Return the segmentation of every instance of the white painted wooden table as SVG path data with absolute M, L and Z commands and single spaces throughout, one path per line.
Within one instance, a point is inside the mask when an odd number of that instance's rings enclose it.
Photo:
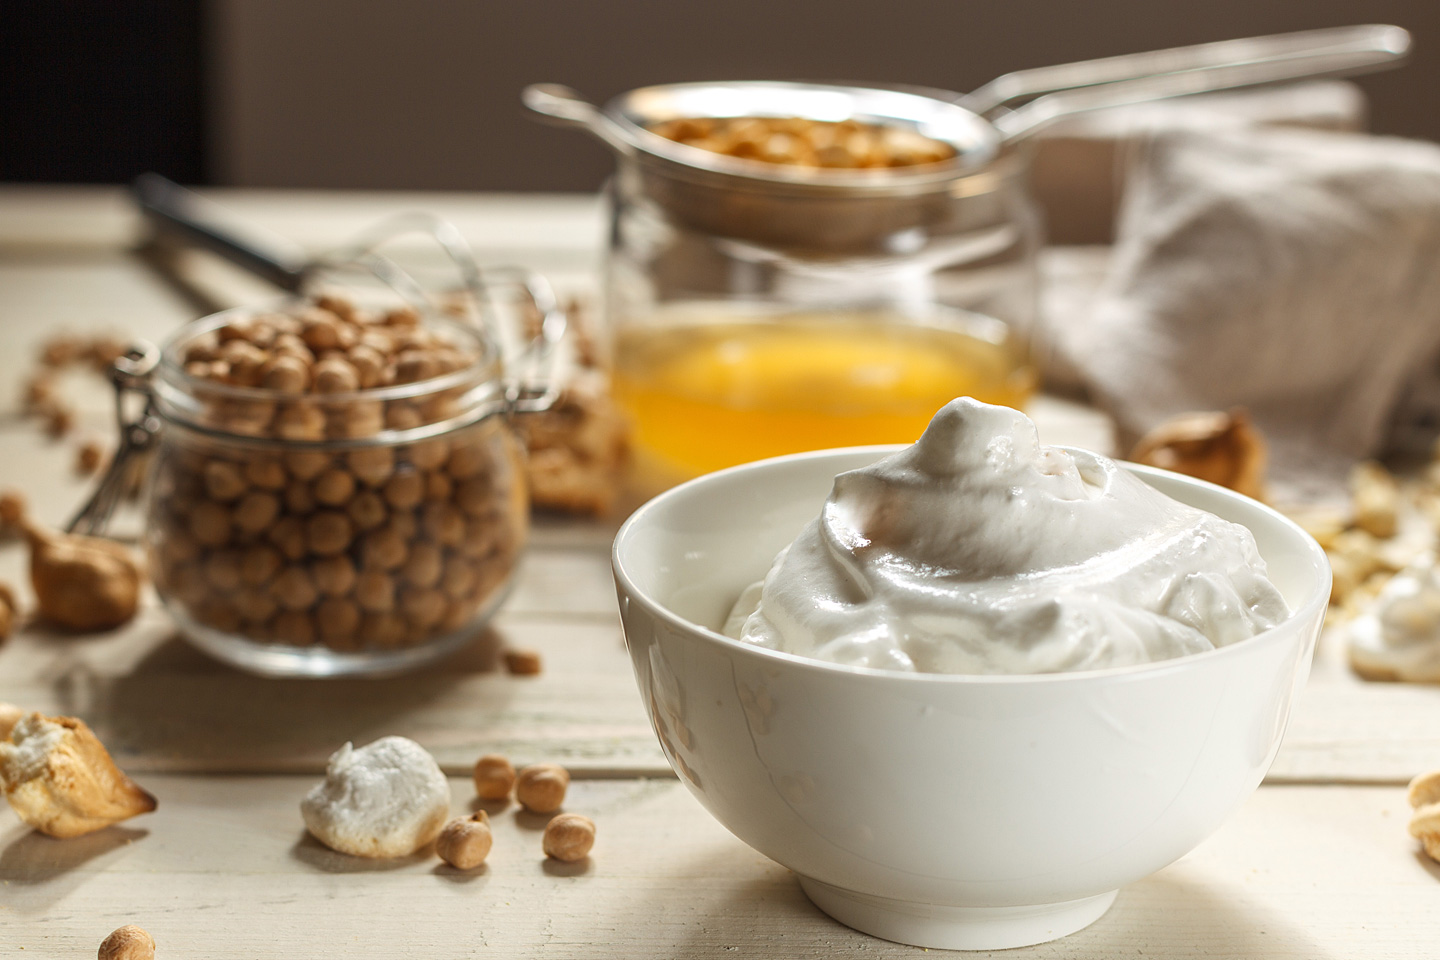
M 890 957 L 922 952 L 854 933 L 811 907 L 788 872 L 731 837 L 672 778 L 644 717 L 624 652 L 608 574 L 608 545 L 616 523 L 539 518 L 515 592 L 487 635 L 443 665 L 404 678 L 340 682 L 260 680 L 218 665 L 186 646 L 152 600 L 136 623 L 112 635 L 73 640 L 27 627 L 0 650 L 0 701 L 86 718 L 126 768 L 161 800 L 158 812 L 78 840 L 54 841 L 27 830 L 8 810 L 0 810 L 0 957 L 85 957 L 113 927 L 134 921 L 155 935 L 161 957 Z M 1324 643 L 1270 778 L 1229 824 L 1188 857 L 1122 892 L 1115 907 L 1093 927 L 1062 941 L 1005 954 L 1022 957 L 1433 957 L 1440 953 L 1440 872 L 1406 835 L 1403 782 L 1420 769 L 1440 766 L 1440 688 L 1364 684 L 1349 674 L 1332 643 Z M 17 390 L 35 344 L 57 330 L 112 330 L 156 339 L 198 310 L 126 252 L 137 228 L 119 191 L 2 188 L 0 197 L 0 486 L 21 486 L 45 521 L 63 522 L 86 487 L 69 473 L 73 446 L 45 440 L 18 416 Z M 375 863 L 335 855 L 306 837 L 296 806 L 332 751 L 346 739 L 362 743 L 385 734 L 406 734 L 428 747 L 451 775 L 455 813 L 473 808 L 467 768 L 482 750 L 563 762 L 578 775 L 566 807 L 595 818 L 600 838 L 588 863 L 563 867 L 541 857 L 539 819 L 492 806 L 496 845 L 484 869 L 462 876 L 429 857 Z M 216 193 L 251 222 L 319 250 L 393 211 L 427 208 L 457 222 L 486 260 L 534 265 L 570 291 L 592 288 L 601 229 L 597 204 L 584 198 Z M 1104 444 L 1103 424 L 1087 411 L 1043 401 L 1034 411 L 1047 441 Z M 189 270 L 213 300 L 263 298 L 265 289 L 223 267 L 196 260 Z M 501 642 L 541 650 L 547 669 L 537 678 L 508 677 L 494 662 Z M 105 388 L 81 382 L 83 431 L 109 428 Z M 0 579 L 23 586 L 23 551 L 0 545 Z M 1057 251 L 1050 256 L 1057 273 L 1072 277 L 1093 253 Z

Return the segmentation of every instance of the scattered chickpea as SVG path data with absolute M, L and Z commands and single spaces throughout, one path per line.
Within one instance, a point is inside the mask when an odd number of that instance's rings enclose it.
M 594 822 L 589 818 L 579 814 L 565 813 L 552 818 L 546 826 L 542 842 L 544 853 L 549 857 L 567 862 L 576 862 L 587 857 L 594 845 L 596 830 Z
M 514 675 L 527 676 L 532 676 L 540 674 L 542 670 L 542 662 L 540 654 L 536 651 L 525 649 L 506 649 L 503 655 L 505 666 L 508 672 Z
M 514 766 L 505 756 L 496 754 L 487 754 L 481 756 L 476 762 L 473 775 L 477 796 L 484 800 L 500 800 L 507 799 L 514 788 L 516 780 L 516 772 Z
M 7 490 L 0 494 L 0 523 L 9 528 L 19 528 L 27 512 L 27 504 L 24 495 L 16 490 Z
M 436 853 L 450 866 L 463 870 L 470 870 L 482 865 L 494 843 L 487 812 L 482 809 L 469 817 L 455 818 L 445 825 L 436 841 Z
M 18 613 L 18 606 L 11 588 L 6 584 L 0 582 L 0 642 L 7 640 L 13 631 Z
M 98 951 L 98 960 L 155 960 L 155 943 L 152 937 L 141 927 L 131 924 L 116 929 L 103 940 Z
M 541 763 L 528 766 L 518 772 L 515 787 L 516 799 L 529 810 L 539 813 L 548 813 L 559 809 L 563 804 L 570 779 L 568 771 L 560 765 L 551 763 Z
M 104 448 L 98 441 L 88 440 L 78 448 L 75 466 L 76 472 L 83 476 L 89 476 L 97 471 L 104 459 Z

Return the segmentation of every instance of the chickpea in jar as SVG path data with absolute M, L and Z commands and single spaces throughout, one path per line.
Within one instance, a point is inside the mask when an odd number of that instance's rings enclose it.
M 326 295 L 285 310 L 255 313 L 203 333 L 173 348 L 190 402 L 188 422 L 170 422 L 157 460 L 148 538 L 157 590 L 181 619 L 259 644 L 325 649 L 344 654 L 416 647 L 471 625 L 488 612 L 514 565 L 527 530 L 528 505 L 518 445 L 501 422 L 488 418 L 427 431 L 460 413 L 469 384 L 463 374 L 483 361 L 479 350 L 424 325 L 412 309 L 372 312 Z
M 814 168 L 841 169 L 895 168 L 950 161 L 957 155 L 953 147 L 906 128 L 847 120 L 835 122 L 793 117 L 753 117 L 709 118 L 678 118 L 651 124 L 651 133 L 686 145 L 729 156 L 777 164 Z

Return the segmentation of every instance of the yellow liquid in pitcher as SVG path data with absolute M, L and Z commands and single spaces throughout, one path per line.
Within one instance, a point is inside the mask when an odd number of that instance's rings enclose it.
M 631 416 L 641 462 L 676 475 L 693 475 L 748 461 L 805 450 L 856 445 L 914 442 L 940 407 L 960 395 L 1019 408 L 1035 389 L 1034 373 L 1019 351 L 1001 337 L 985 337 L 951 328 L 915 325 L 874 314 L 817 314 L 762 321 L 699 323 L 631 329 L 620 334 L 615 345 L 614 394 Z

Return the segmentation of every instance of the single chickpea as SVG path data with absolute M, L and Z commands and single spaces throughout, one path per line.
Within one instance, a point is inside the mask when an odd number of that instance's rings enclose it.
M 416 349 L 406 349 L 396 357 L 394 377 L 394 383 L 410 383 L 429 379 L 437 375 L 439 370 L 434 358 L 430 352 Z
M 325 415 L 315 404 L 295 402 L 281 408 L 274 421 L 274 432 L 283 439 L 302 441 L 323 439 L 325 435 Z
M 298 395 L 304 393 L 309 384 L 310 375 L 309 366 L 306 361 L 290 352 L 281 352 L 266 363 L 260 372 L 260 385 L 266 389 L 289 395 Z
M 394 512 L 387 523 L 386 528 L 394 531 L 396 535 L 407 542 L 415 539 L 419 531 L 419 522 L 413 513 L 408 511 Z
M 447 475 L 441 472 L 430 472 L 425 475 L 425 499 L 429 501 L 447 501 L 451 499 L 453 491 L 453 483 Z
M 331 464 L 330 455 L 323 452 L 314 450 L 297 450 L 288 452 L 284 456 L 285 467 L 292 477 L 305 481 L 309 481 L 314 479 L 327 469 Z
M 311 484 L 296 479 L 289 482 L 283 493 L 285 508 L 293 515 L 303 516 L 311 513 L 318 507 L 315 492 Z
M 405 540 L 393 526 L 387 525 L 364 535 L 361 542 L 362 562 L 365 567 L 388 571 L 401 566 L 408 557 L 408 546 Z
M 241 616 L 226 599 L 212 595 L 205 598 L 192 609 L 193 614 L 200 622 L 221 632 L 234 633 L 240 629 L 242 622 Z
M 277 615 L 273 622 L 276 637 L 283 643 L 295 646 L 308 646 L 314 644 L 316 636 L 314 619 L 307 613 L 301 610 L 287 610 Z
M 27 506 L 26 499 L 23 494 L 16 490 L 7 490 L 0 494 L 0 525 L 11 528 L 16 528 L 21 524 L 27 513 Z
M 300 336 L 310 349 L 317 352 L 340 347 L 342 342 L 341 326 L 343 322 L 333 312 L 318 308 L 310 308 L 301 317 L 302 326 Z
M 370 490 L 363 490 L 352 498 L 346 506 L 347 512 L 358 530 L 363 531 L 371 530 L 384 524 L 389 515 L 384 502 L 380 495 Z
M 252 490 L 240 500 L 234 511 L 233 522 L 242 531 L 251 535 L 257 534 L 271 525 L 279 515 L 280 507 L 280 499 L 272 493 Z
M 298 362 L 301 378 L 297 381 L 292 374 L 285 374 L 286 379 L 283 386 L 273 386 L 262 379 L 262 384 L 272 389 L 278 389 L 286 393 L 302 393 L 309 383 L 310 370 L 316 359 L 314 354 L 298 335 L 289 333 L 282 333 L 277 336 L 273 351 L 276 359 L 287 358 Z M 299 389 L 289 389 L 298 382 Z
M 315 304 L 318 308 L 328 311 L 346 322 L 356 322 L 358 311 L 356 305 L 349 299 L 334 293 L 327 293 L 318 294 L 315 300 Z
M 411 470 L 395 473 L 386 483 L 383 488 L 383 495 L 390 506 L 398 510 L 408 510 L 418 505 L 424 499 L 424 480 L 420 474 Z
M 436 840 L 436 852 L 442 860 L 456 869 L 471 870 L 481 865 L 492 848 L 493 840 L 487 812 L 482 809 L 469 817 L 456 818 L 447 823 Z
M 297 565 L 287 566 L 272 582 L 270 590 L 282 608 L 290 611 L 303 610 L 314 604 L 318 596 L 318 592 L 310 574 L 305 567 Z
M 400 590 L 399 601 L 400 609 L 410 624 L 421 630 L 428 630 L 442 619 L 447 609 L 447 601 L 445 595 L 438 590 L 407 587 Z
M 478 579 L 476 572 L 470 564 L 458 561 L 454 561 L 447 565 L 441 579 L 441 590 L 452 599 L 460 600 L 473 595 Z
M 247 484 L 240 468 L 237 464 L 222 460 L 209 460 L 203 468 L 203 481 L 206 492 L 214 500 L 222 502 L 233 501 L 246 492 Z
M 394 350 L 394 335 L 392 331 L 382 328 L 370 326 L 364 329 L 361 334 L 358 344 L 369 347 L 384 357 L 388 357 Z
M 489 464 L 489 457 L 483 445 L 479 443 L 468 443 L 454 446 L 446 463 L 446 471 L 454 480 L 461 480 L 476 476 L 486 470 Z
M 202 500 L 195 504 L 189 513 L 189 532 L 196 542 L 205 547 L 220 547 L 228 543 L 231 535 L 231 518 L 230 511 L 222 505 L 210 500 Z
M 357 637 L 361 618 L 360 607 L 351 599 L 338 597 L 328 597 L 320 602 L 316 608 L 315 617 L 320 638 L 328 644 L 334 641 L 343 642 Z
M 372 613 L 388 613 L 394 609 L 395 601 L 395 581 L 382 570 L 368 569 L 360 573 L 355 581 L 354 596 L 356 601 L 363 610 Z
M 420 510 L 420 527 L 427 538 L 446 546 L 458 546 L 465 536 L 465 519 L 458 509 L 448 502 L 427 502 Z
M 287 516 L 279 519 L 265 535 L 288 560 L 297 561 L 304 557 L 308 549 L 306 535 L 303 521 L 299 517 Z
M 356 487 L 354 475 L 344 469 L 331 467 L 314 480 L 314 496 L 320 503 L 332 506 L 339 506 L 347 502 L 353 495 Z
M 421 415 L 426 423 L 437 423 L 451 418 L 458 415 L 460 408 L 457 398 L 446 392 L 428 398 L 421 405 Z
M 241 585 L 241 560 L 239 554 L 229 550 L 222 550 L 211 553 L 204 562 L 203 573 L 207 582 L 217 590 L 226 593 L 235 591 Z
M 306 519 L 306 538 L 310 552 L 320 556 L 328 556 L 341 553 L 347 548 L 353 539 L 354 531 L 350 520 L 344 513 L 332 510 L 323 510 Z
M 256 544 L 247 548 L 241 556 L 240 565 L 240 578 L 245 584 L 256 586 L 266 583 L 279 571 L 283 564 L 283 559 L 278 550 L 271 546 L 263 544 Z
M 155 960 L 155 941 L 142 927 L 130 924 L 116 929 L 103 940 L 98 951 L 98 960 Z
M 445 464 L 450 455 L 449 445 L 442 437 L 413 444 L 408 451 L 408 458 L 419 470 L 437 470 Z
M 369 344 L 362 342 L 350 349 L 347 355 L 348 360 L 356 372 L 360 389 L 368 389 L 379 385 L 384 374 L 385 362 L 384 355 Z
M 368 437 L 380 432 L 384 429 L 382 405 L 377 401 L 355 400 L 336 407 L 332 410 L 327 423 L 327 432 L 333 437 L 350 439 Z
M 353 561 L 347 556 L 343 554 L 321 558 L 313 563 L 311 569 L 315 584 L 322 594 L 332 597 L 339 597 L 348 594 L 355 585 L 357 574 Z
M 452 632 L 468 625 L 477 608 L 469 602 L 464 603 L 451 603 L 439 625 L 439 629 L 444 632 Z
M 400 579 L 411 586 L 422 588 L 434 587 L 440 579 L 442 572 L 443 553 L 436 545 L 426 542 L 420 542 L 411 547 L 408 558 L 400 570 Z
M 317 393 L 332 394 L 354 392 L 360 388 L 360 377 L 358 371 L 348 360 L 336 356 L 319 361 L 314 368 L 314 388 Z
M 543 851 L 548 857 L 567 862 L 575 862 L 586 858 L 593 847 L 596 834 L 595 823 L 589 818 L 575 813 L 565 813 L 552 818 L 546 826 L 542 842 Z
M 525 649 L 509 649 L 504 652 L 504 662 L 507 670 L 511 675 L 526 676 L 539 675 L 542 671 L 542 662 L 540 654 L 536 651 Z
M 516 781 L 516 772 L 514 766 L 505 756 L 496 754 L 481 755 L 475 765 L 473 775 L 477 796 L 483 800 L 501 800 L 508 799 Z
M 400 646 L 404 641 L 406 633 L 406 625 L 402 619 L 390 612 L 371 612 L 362 618 L 360 630 L 360 640 L 366 647 L 384 649 Z
M 278 601 L 267 590 L 257 587 L 243 587 L 233 596 L 233 604 L 243 621 L 250 624 L 262 624 L 271 619 L 279 609 Z
M 464 513 L 472 517 L 484 517 L 488 515 L 496 498 L 496 493 L 487 476 L 473 476 L 458 482 L 455 486 L 453 501 Z
M 548 813 L 559 809 L 563 804 L 570 779 L 568 771 L 562 766 L 552 763 L 541 763 L 528 766 L 518 772 L 515 790 L 517 800 L 529 810 L 539 813 Z
M 232 340 L 221 347 L 221 356 L 230 366 L 229 382 L 235 385 L 247 387 L 261 386 L 262 372 L 268 360 L 266 352 L 245 340 Z
M 347 462 L 351 470 L 361 482 L 373 487 L 382 486 L 390 477 L 394 470 L 394 457 L 390 448 L 381 446 L 365 447 L 350 451 L 347 455 Z
M 402 328 L 414 328 L 420 323 L 420 317 L 418 311 L 413 307 L 407 305 L 394 308 L 388 311 L 381 320 L 386 326 Z
M 288 480 L 285 469 L 279 461 L 274 459 L 252 459 L 245 464 L 244 475 L 246 482 L 255 487 L 273 491 L 284 489 Z
M 192 537 L 181 528 L 167 526 L 159 540 L 159 553 L 163 564 L 174 565 L 194 562 L 200 556 L 200 546 Z
M 393 401 L 387 405 L 385 413 L 385 421 L 387 429 L 396 430 L 408 430 L 421 426 L 424 422 L 419 410 L 412 404 L 406 401 Z

